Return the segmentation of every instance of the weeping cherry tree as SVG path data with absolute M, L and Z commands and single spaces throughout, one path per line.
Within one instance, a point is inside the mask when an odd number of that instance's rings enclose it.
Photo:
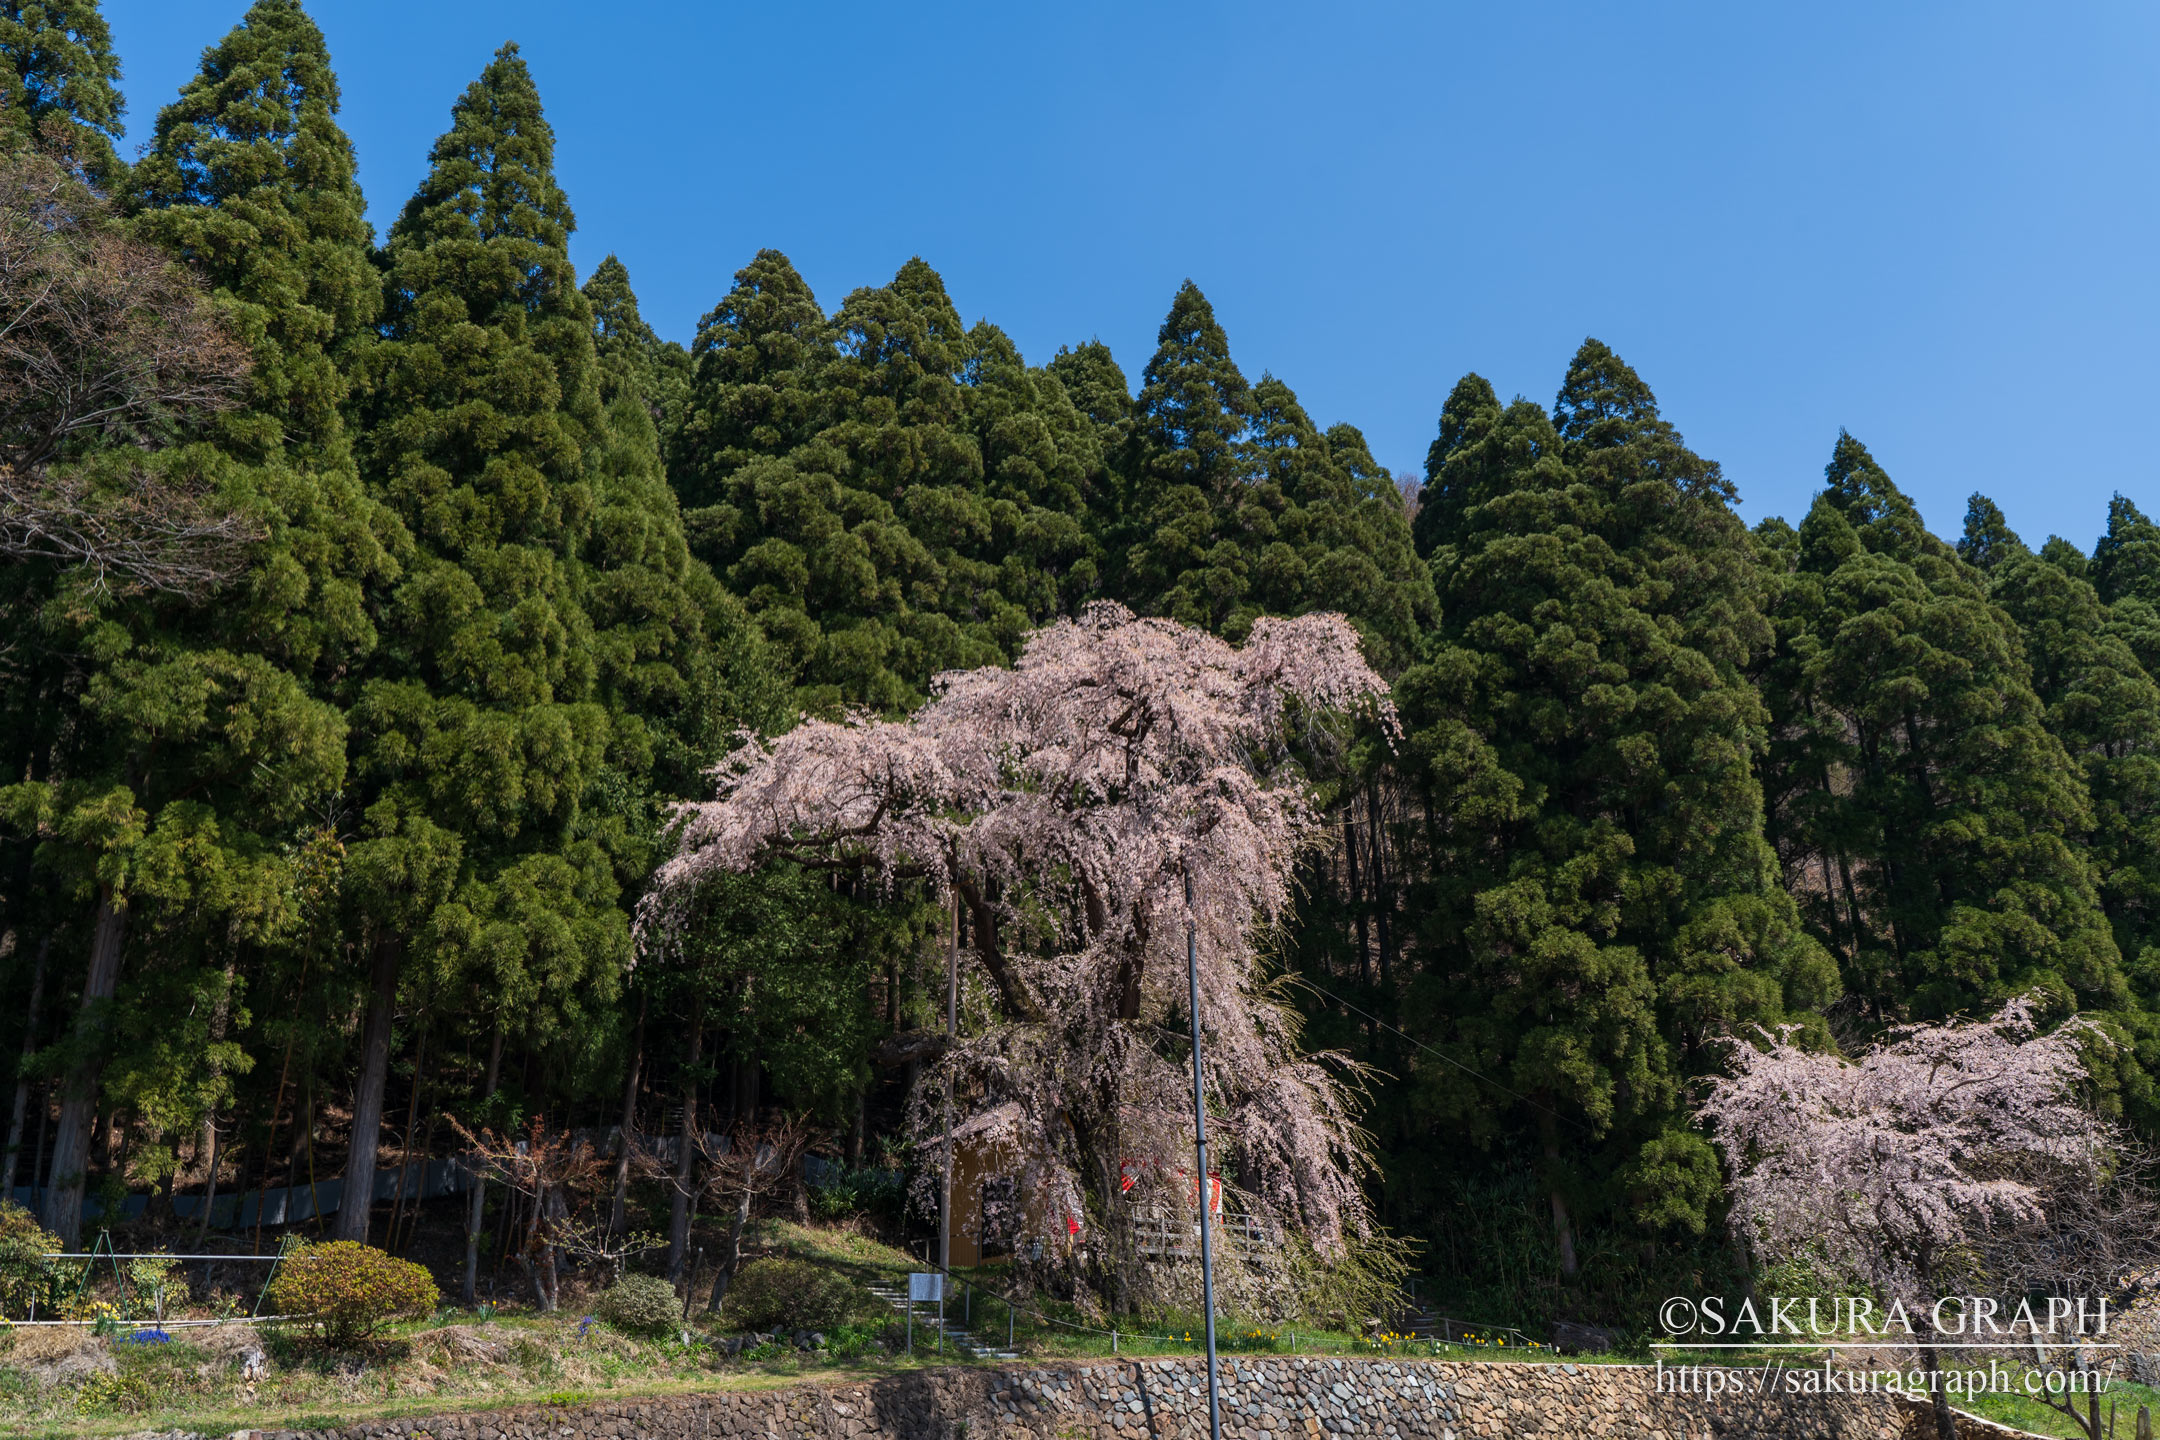
M 641 914 L 641 941 L 648 954 L 679 938 L 702 880 L 776 859 L 858 871 L 887 885 L 923 884 L 957 903 L 967 1010 L 960 1038 L 927 1066 L 910 1108 L 922 1153 L 938 1157 L 948 1103 L 958 1134 L 1010 1166 L 1032 1237 L 1017 1265 L 1028 1282 L 1119 1308 L 1182 1302 L 1198 1287 L 1189 1265 L 1161 1255 L 1136 1265 L 1131 1222 L 1143 1210 L 1189 1217 L 1194 1204 L 1185 931 L 1196 927 L 1207 1090 L 1226 1198 L 1271 1238 L 1229 1258 L 1231 1301 L 1249 1313 L 1311 1304 L 1318 1291 L 1285 1278 L 1385 1276 L 1387 1249 L 1360 1184 L 1371 1166 L 1354 1113 L 1358 1073 L 1339 1055 L 1302 1053 L 1295 1014 L 1274 992 L 1262 940 L 1291 907 L 1293 861 L 1321 832 L 1290 747 L 1299 732 L 1358 711 L 1393 726 L 1384 685 L 1360 657 L 1356 632 L 1337 614 L 1258 620 L 1242 649 L 1202 631 L 1102 603 L 1031 636 L 1016 664 L 940 675 L 932 700 L 908 720 L 807 721 L 771 744 L 747 744 L 722 768 L 716 800 L 684 807 L 676 855 L 662 869 Z

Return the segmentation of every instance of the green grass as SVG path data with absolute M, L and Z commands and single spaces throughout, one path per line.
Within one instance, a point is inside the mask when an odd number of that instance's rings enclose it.
M 581 1325 L 586 1306 L 567 1295 L 563 1311 L 546 1317 L 512 1307 L 477 1313 L 450 1310 L 394 1327 L 366 1353 L 337 1355 L 294 1330 L 263 1332 L 272 1373 L 253 1388 L 241 1383 L 231 1357 L 203 1332 L 177 1331 L 170 1345 L 114 1347 L 115 1372 L 62 1385 L 39 1383 L 33 1367 L 71 1344 L 105 1345 L 79 1333 L 0 1331 L 0 1436 L 109 1436 L 160 1430 L 312 1429 L 433 1413 L 774 1387 L 810 1378 L 861 1379 L 959 1360 L 918 1326 L 914 1356 L 899 1353 L 899 1315 L 865 1292 L 859 1315 L 827 1333 L 831 1348 L 815 1357 L 772 1346 L 729 1361 L 711 1347 Z M 1037 1295 L 1010 1313 L 1015 1348 L 1032 1361 L 1193 1355 L 1205 1348 L 1198 1317 L 1166 1315 L 1150 1323 L 1115 1322 L 1116 1336 L 1069 1304 Z M 1446 1345 L 1391 1334 L 1377 1338 L 1227 1317 L 1218 1322 L 1218 1346 L 1225 1354 L 1375 1356 L 1462 1362 L 1553 1362 L 1550 1350 L 1525 1351 L 1512 1341 Z M 765 1220 L 749 1236 L 752 1253 L 783 1254 L 833 1269 L 861 1285 L 900 1283 L 920 1262 L 851 1229 Z M 948 1300 L 950 1318 L 968 1317 L 978 1338 L 1003 1345 L 1008 1316 L 1005 1267 L 993 1264 L 958 1275 L 979 1287 L 972 1300 Z M 2021 1396 L 1981 1396 L 1965 1407 L 1996 1421 L 2052 1437 L 2078 1434 L 2065 1417 Z M 2122 1436 L 2132 1435 L 2137 1405 L 2160 1407 L 2160 1394 L 2127 1384 L 2113 1391 Z M 1567 1356 L 1575 1364 L 1642 1364 L 1646 1354 Z M 1665 1352 L 1670 1363 L 1730 1364 L 1730 1354 Z M 707 1318 L 698 1304 L 690 1320 L 694 1330 L 731 1331 L 728 1317 Z

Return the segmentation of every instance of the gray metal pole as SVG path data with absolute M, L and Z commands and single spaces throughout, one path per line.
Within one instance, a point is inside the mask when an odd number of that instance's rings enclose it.
M 1192 880 L 1188 869 L 1183 877 L 1187 907 L 1188 969 L 1198 1172 L 1198 1185 L 1209 1412 L 1212 1440 L 1221 1440 L 1214 1296 L 1213 1292 L 1211 1202 L 1206 1134 L 1195 925 L 1191 914 L 1193 899 Z
M 951 1216 L 954 1159 L 952 1129 L 952 1078 L 948 1067 L 943 1099 L 944 1151 L 939 1215 L 938 1268 L 941 1273 L 949 1272 Z M 959 942 L 960 896 L 956 886 L 952 892 L 953 911 L 948 950 L 948 1055 L 956 1034 L 957 1008 L 957 957 Z M 942 1298 L 940 1311 L 942 1323 Z

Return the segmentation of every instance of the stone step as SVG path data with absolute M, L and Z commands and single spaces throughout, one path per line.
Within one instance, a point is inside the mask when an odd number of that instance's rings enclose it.
M 949 1320 L 940 1322 L 934 1314 L 927 1315 L 918 1310 L 915 1317 L 915 1325 L 931 1334 L 933 1344 L 941 1331 L 947 1341 L 964 1354 L 972 1357 L 1003 1360 L 1019 1358 L 1018 1352 L 986 1343 L 962 1326 Z M 874 1296 L 885 1301 L 897 1311 L 904 1312 L 909 1308 L 905 1293 L 897 1287 L 874 1285 L 866 1286 Z

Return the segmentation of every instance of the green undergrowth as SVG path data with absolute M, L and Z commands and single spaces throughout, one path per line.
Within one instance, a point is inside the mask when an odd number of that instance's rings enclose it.
M 753 1232 L 754 1251 L 818 1265 L 861 1287 L 863 1306 L 843 1323 L 825 1330 L 826 1349 L 804 1353 L 785 1343 L 754 1346 L 731 1358 L 710 1341 L 746 1327 L 693 1305 L 689 1323 L 662 1334 L 634 1334 L 592 1317 L 593 1296 L 567 1288 L 562 1309 L 549 1316 L 516 1309 L 442 1310 L 426 1320 L 398 1323 L 368 1344 L 335 1350 L 296 1328 L 174 1330 L 166 1343 L 138 1344 L 81 1330 L 15 1328 L 0 1332 L 0 1436 L 108 1436 L 179 1430 L 221 1435 L 239 1429 L 316 1429 L 381 1419 L 539 1403 L 560 1404 L 773 1386 L 809 1379 L 862 1380 L 927 1365 L 961 1363 L 951 1348 L 939 1355 L 926 1306 L 909 1356 L 899 1314 L 869 1293 L 870 1284 L 900 1284 L 920 1262 L 849 1228 L 769 1221 Z M 1034 1296 L 1011 1310 L 1013 1346 L 1029 1361 L 1172 1358 L 1202 1353 L 1205 1334 L 1197 1316 L 1120 1317 L 1112 1327 L 1057 1300 Z M 1227 1356 L 1385 1357 L 1463 1362 L 1556 1362 L 1550 1350 L 1528 1350 L 1497 1333 L 1480 1345 L 1445 1345 L 1398 1334 L 1367 1336 L 1224 1319 L 1218 1323 L 1218 1347 Z M 971 1301 L 956 1294 L 947 1311 L 985 1342 L 1004 1343 L 1007 1317 L 1003 1268 L 993 1265 L 959 1275 L 980 1287 Z M 2066 1419 L 2030 1401 L 1986 1396 L 1968 1407 L 1999 1421 L 2046 1435 L 2073 1435 Z M 2132 1434 L 2137 1404 L 2160 1405 L 2153 1392 L 2125 1385 L 2114 1392 L 2123 1435 Z M 1566 1356 L 1571 1364 L 1641 1364 L 1645 1353 Z M 268 1371 L 252 1384 L 243 1378 L 239 1360 L 259 1345 Z M 1670 1363 L 1730 1364 L 1730 1356 L 1668 1353 Z M 701 1301 L 710 1280 L 700 1276 L 692 1291 Z

